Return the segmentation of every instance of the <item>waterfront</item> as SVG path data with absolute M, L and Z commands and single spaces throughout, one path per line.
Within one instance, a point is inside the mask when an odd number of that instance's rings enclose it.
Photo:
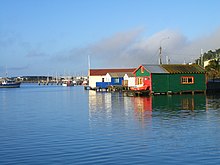
M 86 91 L 80 86 L 73 87 L 28 85 L 22 84 L 21 88 L 17 89 L 0 89 L 0 96 L 0 164 L 176 164 L 220 164 L 220 96 L 207 96 L 202 94 L 190 95 L 158 96 L 146 97 L 125 97 L 120 93 L 110 93 L 104 92 Z

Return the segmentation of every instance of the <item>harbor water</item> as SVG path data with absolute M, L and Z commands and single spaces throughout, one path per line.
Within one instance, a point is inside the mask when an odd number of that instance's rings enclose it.
M 203 94 L 187 95 L 182 95 L 142 97 L 124 97 L 122 93 L 114 92 L 110 93 L 104 92 L 86 91 L 82 86 L 66 87 L 51 85 L 40 86 L 33 84 L 22 84 L 20 88 L 14 89 L 0 89 L 0 165 L 25 164 L 31 165 L 46 164 L 72 164 L 76 165 L 93 164 L 99 165 L 112 164 L 129 165 L 146 164 L 150 165 L 157 164 L 181 165 L 190 164 L 214 164 L 212 165 L 220 164 L 220 97 L 217 95 L 211 95 L 207 96 Z

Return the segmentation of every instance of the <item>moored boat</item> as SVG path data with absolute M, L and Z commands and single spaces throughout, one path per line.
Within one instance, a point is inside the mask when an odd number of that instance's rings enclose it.
M 139 86 L 131 87 L 130 90 L 135 91 L 142 91 L 149 90 L 149 86 L 147 85 L 143 85 Z
M 64 81 L 62 84 L 62 86 L 75 86 L 76 84 L 76 82 L 75 81 L 67 80 L 69 81 Z
M 0 88 L 19 88 L 21 83 L 22 82 L 17 82 L 14 80 L 9 79 L 5 79 L 1 82 L 0 83 Z

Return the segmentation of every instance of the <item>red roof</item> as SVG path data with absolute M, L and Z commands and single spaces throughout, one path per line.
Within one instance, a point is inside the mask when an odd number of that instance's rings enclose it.
M 111 72 L 111 73 L 126 72 L 134 72 L 136 68 L 130 68 L 126 69 L 90 69 L 89 72 L 89 76 L 99 76 L 106 75 L 106 74 Z

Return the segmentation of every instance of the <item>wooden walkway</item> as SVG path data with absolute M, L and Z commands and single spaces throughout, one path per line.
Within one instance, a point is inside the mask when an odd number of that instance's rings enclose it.
M 173 91 L 163 92 L 153 92 L 149 90 L 140 90 L 134 91 L 136 90 L 131 90 L 127 87 L 119 86 L 110 86 L 107 88 L 100 88 L 98 87 L 92 88 L 88 86 L 85 86 L 84 89 L 87 90 L 94 90 L 98 92 L 123 92 L 123 95 L 126 96 L 142 96 L 159 95 L 175 95 L 190 94 L 192 95 L 200 93 L 201 95 L 201 93 L 206 94 L 206 90 L 202 91 L 204 90 L 187 91 L 171 92 Z

